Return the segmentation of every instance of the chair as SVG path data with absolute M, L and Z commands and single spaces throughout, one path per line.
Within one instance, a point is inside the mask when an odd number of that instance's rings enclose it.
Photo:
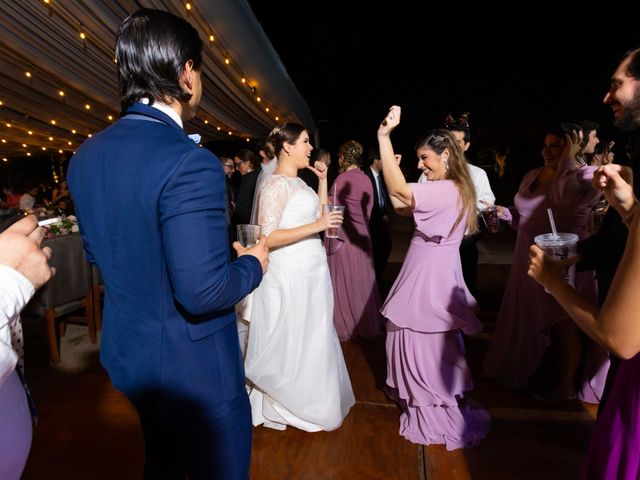
M 36 294 L 27 307 L 29 311 L 34 311 L 46 318 L 46 327 L 51 359 L 53 363 L 60 363 L 60 336 L 64 336 L 66 328 L 66 322 L 70 314 L 84 308 L 91 343 L 97 343 L 97 337 L 94 310 L 94 293 L 91 268 L 84 255 L 82 240 L 79 234 L 70 234 L 43 241 L 43 246 L 49 246 L 53 253 L 49 264 L 56 269 L 56 275 Z
M 102 298 L 104 294 L 104 283 L 100 271 L 96 265 L 92 263 L 91 267 L 92 287 L 94 319 L 97 331 L 102 331 Z

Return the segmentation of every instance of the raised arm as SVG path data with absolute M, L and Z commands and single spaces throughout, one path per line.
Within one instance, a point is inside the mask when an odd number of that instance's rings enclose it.
M 413 208 L 415 204 L 411 188 L 405 180 L 401 170 L 395 159 L 392 143 L 390 137 L 391 132 L 400 122 L 401 108 L 398 106 L 392 106 L 384 120 L 380 125 L 377 133 L 384 176 L 385 183 L 390 196 L 397 199 L 406 206 Z

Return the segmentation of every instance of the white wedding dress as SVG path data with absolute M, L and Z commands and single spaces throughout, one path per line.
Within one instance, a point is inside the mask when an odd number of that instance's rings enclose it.
M 317 234 L 292 244 L 270 250 L 268 269 L 260 285 L 253 293 L 245 368 L 250 390 L 253 424 L 284 430 L 287 424 L 306 431 L 334 430 L 339 427 L 355 400 L 338 338 L 333 325 L 333 299 L 331 282 L 324 248 Z M 293 228 L 314 222 L 318 213 L 318 195 L 299 178 L 291 178 L 281 175 L 273 175 L 265 179 L 261 189 L 258 220 L 266 237 L 274 230 Z

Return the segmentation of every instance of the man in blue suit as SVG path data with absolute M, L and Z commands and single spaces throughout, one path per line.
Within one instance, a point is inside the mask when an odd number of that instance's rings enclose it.
M 249 250 L 234 244 L 239 259 L 230 261 L 224 199 L 225 181 L 220 162 L 211 152 L 197 146 L 183 131 L 181 123 L 194 117 L 201 95 L 202 42 L 189 22 L 163 11 L 142 9 L 125 20 L 119 28 L 116 50 L 122 117 L 114 124 L 85 142 L 77 151 L 69 166 L 68 181 L 75 203 L 88 259 L 98 265 L 105 281 L 104 326 L 100 356 L 114 386 L 125 393 L 139 413 L 146 449 L 145 478 L 236 479 L 248 478 L 251 444 L 251 418 L 235 321 L 234 305 L 258 285 L 269 261 L 265 239 Z

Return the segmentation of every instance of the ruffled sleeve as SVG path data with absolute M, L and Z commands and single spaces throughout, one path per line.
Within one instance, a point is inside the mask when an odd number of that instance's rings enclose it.
M 258 224 L 261 226 L 263 235 L 267 236 L 279 227 L 281 219 L 289 199 L 289 188 L 287 179 L 279 175 L 272 175 L 266 179 L 261 187 L 259 200 L 258 213 Z
M 444 238 L 448 237 L 459 215 L 459 194 L 458 189 L 454 182 L 449 180 L 442 180 L 421 184 L 410 184 L 412 189 L 415 202 L 415 206 L 413 210 L 413 215 L 416 225 L 416 229 L 429 238 L 439 237 Z

